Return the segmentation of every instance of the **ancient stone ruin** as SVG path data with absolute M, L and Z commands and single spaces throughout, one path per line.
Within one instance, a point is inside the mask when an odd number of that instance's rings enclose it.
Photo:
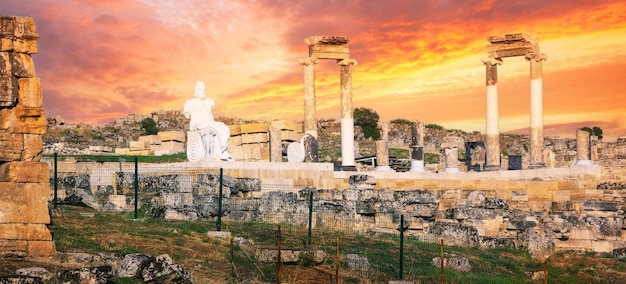
M 42 106 L 42 96 L 40 79 L 36 78 L 34 64 L 31 55 L 37 52 L 37 41 L 39 37 L 32 17 L 0 16 L 0 259 L 8 258 L 44 257 L 57 255 L 51 235 L 46 225 L 50 222 L 47 199 L 50 192 L 49 179 L 50 175 L 48 164 L 40 162 L 43 147 L 42 136 L 46 130 L 46 122 L 44 110 Z

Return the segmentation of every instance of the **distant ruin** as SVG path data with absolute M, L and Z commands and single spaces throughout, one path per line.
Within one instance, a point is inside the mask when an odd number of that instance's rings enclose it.
M 50 216 L 48 210 L 49 181 L 50 177 L 48 164 L 40 162 L 43 147 L 42 136 L 46 130 L 46 123 L 40 79 L 36 78 L 34 64 L 31 55 L 37 53 L 37 41 L 39 37 L 32 17 L 0 16 L 0 193 L 0 258 L 29 258 L 55 256 L 56 252 L 51 234 L 46 225 L 50 223 Z

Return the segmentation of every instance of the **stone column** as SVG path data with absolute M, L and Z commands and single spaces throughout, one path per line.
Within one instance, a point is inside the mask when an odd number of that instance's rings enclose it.
M 456 173 L 460 172 L 459 169 L 458 152 L 458 148 L 454 147 L 450 148 L 444 148 L 445 164 L 444 173 Z
M 354 153 L 354 124 L 352 100 L 352 66 L 357 64 L 356 60 L 352 59 L 346 59 L 342 60 L 338 60 L 338 65 L 340 65 L 340 80 L 341 102 L 341 136 L 342 162 L 341 171 L 356 171 Z
M 530 134 L 529 136 L 530 140 L 529 155 L 530 153 L 529 169 L 540 168 L 545 168 L 546 166 L 543 160 L 543 146 L 544 142 L 543 131 L 543 110 L 542 77 L 542 61 L 547 59 L 546 54 L 541 54 L 526 58 L 530 61 Z
M 576 157 L 577 159 L 574 165 L 577 166 L 581 166 L 592 165 L 593 163 L 591 159 L 591 152 L 590 133 L 586 131 L 581 129 L 576 130 L 577 153 Z
M 281 129 L 279 129 L 275 127 L 269 127 L 270 150 L 270 161 L 273 162 L 282 162 L 282 146 Z
M 388 145 L 387 141 L 381 140 L 379 140 L 375 142 L 376 148 L 376 153 L 377 167 L 374 169 L 377 171 L 384 171 L 395 172 L 390 166 L 389 160 Z
M 426 172 L 424 164 L 424 155 L 423 151 L 424 139 L 424 123 L 419 121 L 415 121 L 412 123 L 411 132 L 412 132 L 410 149 L 411 153 L 411 167 L 408 172 Z
M 497 65 L 502 64 L 502 60 L 497 58 L 490 58 L 482 61 L 486 67 L 486 130 L 485 134 L 486 156 L 486 163 L 484 169 L 486 171 L 497 171 L 501 169 L 500 162 L 499 128 L 498 100 L 497 77 Z
M 318 59 L 314 57 L 308 58 L 303 58 L 298 61 L 303 67 L 304 95 L 304 132 L 311 135 L 317 139 L 318 135 L 317 130 L 316 105 L 315 96 L 315 90 L 314 67 L 318 63 Z

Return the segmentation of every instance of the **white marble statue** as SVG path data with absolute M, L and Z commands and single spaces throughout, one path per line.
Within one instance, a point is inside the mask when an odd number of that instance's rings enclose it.
M 195 83 L 194 98 L 187 101 L 184 106 L 183 113 L 185 117 L 190 119 L 190 133 L 197 131 L 201 138 L 194 142 L 188 140 L 187 154 L 190 161 L 193 161 L 212 157 L 219 160 L 228 161 L 233 161 L 232 156 L 227 152 L 230 138 L 230 129 L 224 123 L 215 121 L 212 111 L 216 101 L 206 96 L 204 82 L 200 81 Z

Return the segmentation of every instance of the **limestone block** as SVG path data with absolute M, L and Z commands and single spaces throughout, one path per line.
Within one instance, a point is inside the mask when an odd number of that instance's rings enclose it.
M 66 160 L 62 161 L 58 161 L 57 170 L 58 173 L 75 173 L 77 170 L 77 164 L 76 160 Z
M 233 146 L 238 146 L 242 145 L 242 135 L 237 135 L 235 136 L 231 136 L 229 142 L 229 149 Z
M 29 162 L 15 161 L 13 162 L 8 162 L 0 165 L 0 182 L 32 183 L 44 182 L 47 183 L 49 182 L 50 176 L 49 168 L 47 163 L 35 162 Z
M 52 237 L 50 232 L 45 224 L 6 223 L 0 223 L 0 239 L 15 239 L 30 240 L 47 241 L 51 241 Z
M 286 130 L 282 130 L 281 133 L 281 140 L 284 142 L 296 142 L 301 140 L 303 135 L 303 133 L 299 133 L 292 131 Z
M 115 148 L 115 154 L 118 155 L 128 155 L 128 152 L 131 150 L 128 148 Z
M 3 147 L 0 147 L 0 161 L 16 161 L 21 160 L 22 156 L 22 151 L 24 147 L 24 139 L 23 141 L 24 136 L 21 134 L 8 133 L 4 132 L 0 132 L 0 143 Z
M 38 134 L 23 134 L 23 139 L 24 143 L 23 144 L 22 161 L 37 162 L 41 160 L 43 149 L 43 145 L 42 136 Z
M 45 117 L 45 111 L 41 108 L 24 107 L 19 105 L 11 109 L 4 109 L 0 110 L 0 130 L 5 130 L 18 133 L 39 134 L 45 134 L 47 123 Z
M 265 143 L 269 142 L 269 138 L 268 133 L 251 133 L 249 134 L 242 134 L 241 137 L 241 143 L 244 144 Z
M 16 79 L 9 75 L 0 75 L 0 106 L 6 107 L 10 107 L 14 106 L 17 102 L 17 87 L 16 89 L 17 84 Z
M 28 242 L 24 240 L 10 240 L 0 239 L 0 259 L 17 258 L 21 259 L 28 256 Z
M 267 132 L 269 131 L 269 127 L 270 125 L 266 123 L 258 123 L 254 124 L 246 124 L 240 125 L 240 133 L 244 134 L 247 133 L 254 133 Z
M 150 146 L 150 149 L 154 151 L 159 150 L 185 150 L 185 144 L 184 142 L 172 141 L 165 141 L 158 145 L 154 145 Z
M 132 151 L 132 150 L 127 153 L 128 156 L 148 156 L 152 154 L 153 154 L 153 152 L 149 150 L 142 150 Z
M 28 107 L 38 108 L 43 106 L 43 103 L 41 87 L 41 83 L 39 78 L 22 78 L 18 80 L 19 89 L 18 90 L 18 99 L 21 106 Z
M 161 137 L 158 135 L 147 135 L 143 136 L 138 137 L 138 141 L 145 141 L 151 145 L 160 145 L 161 143 Z
M 303 131 L 303 123 L 301 122 L 292 121 L 284 120 L 275 120 L 271 122 L 271 126 L 279 129 L 285 131 L 292 131 L 300 133 L 304 132 Z
M 55 246 L 53 241 L 28 241 L 28 251 L 29 257 L 37 258 L 38 257 L 47 257 L 56 256 L 57 254 Z
M 613 242 L 600 240 L 593 240 L 591 244 L 591 249 L 596 252 L 612 252 L 614 248 Z
M 160 137 L 161 141 L 173 141 L 184 142 L 186 141 L 185 134 L 184 132 L 176 131 L 160 131 L 162 132 L 158 132 L 158 136 Z
M 34 18 L 17 16 L 0 16 L 0 38 L 3 38 L 2 46 L 2 50 L 11 50 L 16 52 L 29 53 L 37 53 L 37 47 L 36 43 L 39 36 L 36 31 L 36 26 L 33 19 Z M 5 43 L 5 38 L 8 42 Z M 28 44 L 22 43 L 27 42 Z
M 47 201 L 50 190 L 49 180 L 44 183 L 26 183 L 0 182 L 0 204 L 2 204 L 2 214 L 0 214 L 0 223 L 33 223 L 46 224 L 50 222 L 50 217 L 48 211 L 48 206 Z
M 232 140 L 232 136 L 236 136 L 241 134 L 241 125 L 228 125 L 230 132 L 231 138 Z
M 7 52 L 0 52 L 0 76 L 4 82 L 4 80 L 8 80 L 13 77 L 12 76 L 10 60 L 9 53 Z
M 321 59 L 349 59 L 349 49 L 347 45 L 321 44 L 316 44 L 314 45 L 309 45 L 309 57 L 313 57 Z
M 145 150 L 149 149 L 149 144 L 145 141 L 130 141 L 129 146 L 130 150 L 133 151 L 138 151 Z
M 10 58 L 12 75 L 17 78 L 32 78 L 36 77 L 34 63 L 31 54 L 17 53 L 13 52 L 8 54 Z

